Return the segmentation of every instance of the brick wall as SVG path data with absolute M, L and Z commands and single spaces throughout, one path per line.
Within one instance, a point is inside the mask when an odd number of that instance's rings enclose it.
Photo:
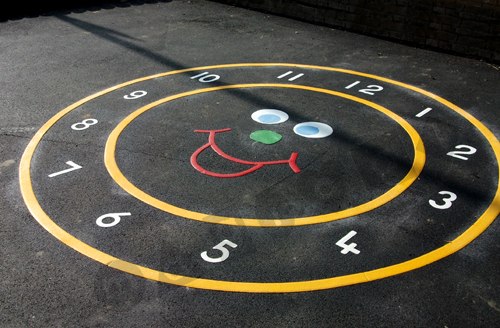
M 311 22 L 344 29 L 365 34 L 407 42 L 415 45 L 433 48 L 468 56 L 480 58 L 495 62 L 500 62 L 500 0 L 386 0 L 382 1 L 366 0 L 293 0 L 289 1 L 279 0 L 214 0 L 220 2 L 278 14 Z

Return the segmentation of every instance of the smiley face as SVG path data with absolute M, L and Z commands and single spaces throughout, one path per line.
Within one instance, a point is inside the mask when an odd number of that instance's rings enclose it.
M 292 152 L 289 159 L 268 161 L 249 161 L 233 157 L 224 152 L 217 144 L 216 139 L 216 134 L 231 131 L 230 128 L 215 130 L 196 130 L 193 132 L 202 133 L 208 133 L 208 142 L 196 150 L 191 156 L 190 161 L 192 166 L 201 173 L 210 176 L 220 178 L 232 178 L 241 177 L 256 171 L 266 166 L 271 165 L 288 164 L 294 173 L 300 173 L 300 169 L 297 165 L 296 160 L 297 162 L 298 152 Z M 207 149 L 210 148 L 226 160 L 236 163 L 251 166 L 250 168 L 234 173 L 219 173 L 208 170 L 202 167 L 198 161 L 198 156 Z M 294 132 L 298 135 L 308 138 L 323 138 L 329 136 L 333 131 L 331 127 L 326 124 L 317 122 L 307 122 L 298 124 L 294 128 Z M 262 109 L 252 113 L 251 117 L 254 121 L 264 124 L 278 124 L 287 121 L 289 117 L 286 113 L 280 110 L 272 109 Z M 271 145 L 277 143 L 282 139 L 282 135 L 276 132 L 269 130 L 257 130 L 250 133 L 250 139 L 266 145 Z

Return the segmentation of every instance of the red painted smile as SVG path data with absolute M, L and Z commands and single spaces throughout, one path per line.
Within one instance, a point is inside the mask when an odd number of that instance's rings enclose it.
M 215 135 L 219 133 L 231 131 L 230 127 L 225 129 L 215 130 L 195 130 L 196 133 L 209 133 L 208 142 L 199 148 L 191 155 L 190 162 L 195 169 L 201 173 L 210 176 L 220 178 L 231 178 L 240 177 L 256 171 L 267 165 L 288 164 L 294 173 L 299 173 L 301 169 L 297 166 L 296 161 L 298 156 L 298 152 L 292 152 L 290 158 L 286 160 L 256 162 L 239 159 L 231 156 L 222 151 L 217 145 L 215 139 Z M 198 162 L 198 156 L 208 148 L 211 148 L 220 156 L 230 161 L 237 163 L 252 166 L 248 169 L 234 173 L 217 173 L 203 168 Z

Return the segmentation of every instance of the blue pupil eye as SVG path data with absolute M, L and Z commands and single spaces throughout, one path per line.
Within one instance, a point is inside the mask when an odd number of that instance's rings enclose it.
M 281 119 L 281 117 L 277 115 L 273 114 L 265 114 L 258 117 L 258 119 L 263 123 L 276 123 L 280 121 Z
M 305 125 L 307 126 L 301 126 L 297 128 L 297 132 L 303 135 L 308 135 L 308 136 L 317 134 L 321 131 L 319 129 L 313 126 L 309 126 Z

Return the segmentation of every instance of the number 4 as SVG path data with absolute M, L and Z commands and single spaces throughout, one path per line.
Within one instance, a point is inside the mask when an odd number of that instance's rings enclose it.
M 346 244 L 347 240 L 348 241 L 358 233 L 355 231 L 350 231 L 350 232 L 338 241 L 337 241 L 336 245 L 344 249 L 340 252 L 345 255 L 351 252 L 355 254 L 359 254 L 361 250 L 356 249 L 357 244 L 355 243 Z

